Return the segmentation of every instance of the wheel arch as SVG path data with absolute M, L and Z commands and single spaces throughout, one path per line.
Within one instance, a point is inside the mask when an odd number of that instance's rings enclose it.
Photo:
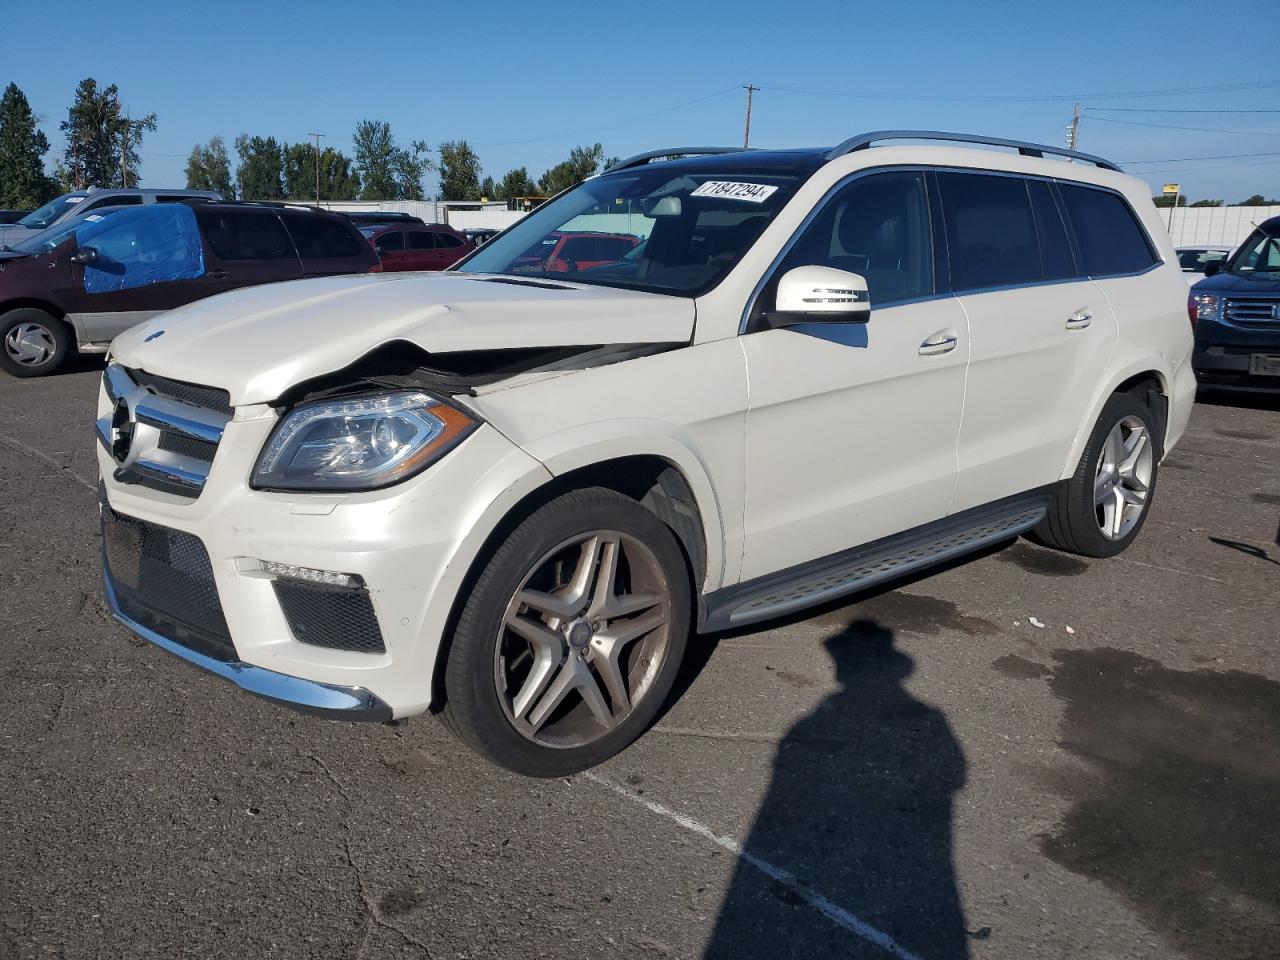
M 654 444 L 621 447 L 613 443 L 567 452 L 543 464 L 542 481 L 492 513 L 478 547 L 471 554 L 453 597 L 431 670 L 431 709 L 438 710 L 445 700 L 443 665 L 447 662 L 457 620 L 469 594 L 495 549 L 522 520 L 556 497 L 571 490 L 594 486 L 612 489 L 636 500 L 672 530 L 688 561 L 695 601 L 695 619 L 702 608 L 698 598 L 722 579 L 723 559 L 722 536 L 718 510 L 709 478 L 701 468 L 691 476 L 686 465 L 654 450 Z
M 0 317 L 14 309 L 31 308 L 41 310 L 72 327 L 66 317 L 66 313 L 50 301 L 29 297 L 22 297 L 0 302 Z
M 1172 372 L 1148 360 L 1141 360 L 1130 364 L 1113 372 L 1094 395 L 1085 416 L 1078 427 L 1070 452 L 1059 479 L 1066 480 L 1074 474 L 1085 446 L 1107 400 L 1116 393 L 1130 392 L 1138 394 L 1151 409 L 1157 421 L 1156 426 L 1161 442 L 1161 453 L 1165 449 L 1169 424 L 1169 406 L 1173 379 Z

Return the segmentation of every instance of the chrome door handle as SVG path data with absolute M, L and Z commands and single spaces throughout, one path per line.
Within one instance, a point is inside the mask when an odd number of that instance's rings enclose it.
M 923 356 L 930 356 L 948 353 L 955 348 L 958 342 L 957 337 L 953 334 L 943 332 L 934 335 L 925 340 L 919 348 L 918 353 Z
M 1091 324 L 1093 317 L 1091 313 L 1087 310 L 1082 309 L 1077 311 L 1070 316 L 1065 324 L 1068 330 L 1082 329 L 1086 328 Z

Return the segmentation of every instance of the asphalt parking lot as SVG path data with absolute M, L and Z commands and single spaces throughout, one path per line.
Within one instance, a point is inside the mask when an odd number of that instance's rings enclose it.
M 0 378 L 0 719 L 0 957 L 569 958 L 585 957 L 1274 958 L 1280 919 L 1280 401 L 1224 398 L 1198 404 L 1189 434 L 1166 462 L 1146 532 L 1123 558 L 1087 562 L 1021 542 L 853 603 L 696 643 L 676 701 L 642 741 L 599 770 L 567 779 L 531 782 L 484 765 L 428 717 L 397 727 L 343 725 L 292 714 L 200 673 L 131 636 L 103 611 L 91 423 L 100 367 L 87 361 L 69 374 L 34 382 Z

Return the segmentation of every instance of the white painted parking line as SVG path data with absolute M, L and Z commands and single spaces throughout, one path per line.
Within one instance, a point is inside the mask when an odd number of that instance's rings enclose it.
M 784 886 L 842 928 L 879 947 L 901 960 L 921 960 L 899 944 L 890 936 L 867 923 L 802 882 L 791 872 L 776 866 L 750 853 L 735 838 L 717 835 L 712 829 L 693 818 L 639 795 L 623 786 L 588 770 L 583 777 L 710 841 L 759 871 L 770 879 Z

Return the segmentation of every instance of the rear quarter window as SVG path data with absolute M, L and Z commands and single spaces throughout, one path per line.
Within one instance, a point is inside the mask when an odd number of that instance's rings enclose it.
M 302 259 L 330 259 L 362 256 L 367 249 L 367 245 L 362 243 L 356 233 L 338 221 L 322 217 L 288 216 L 283 219 Z
M 1159 261 L 1147 236 L 1127 202 L 1117 194 L 1108 191 L 1059 182 L 1059 191 L 1075 235 L 1084 273 L 1095 277 L 1139 272 Z

